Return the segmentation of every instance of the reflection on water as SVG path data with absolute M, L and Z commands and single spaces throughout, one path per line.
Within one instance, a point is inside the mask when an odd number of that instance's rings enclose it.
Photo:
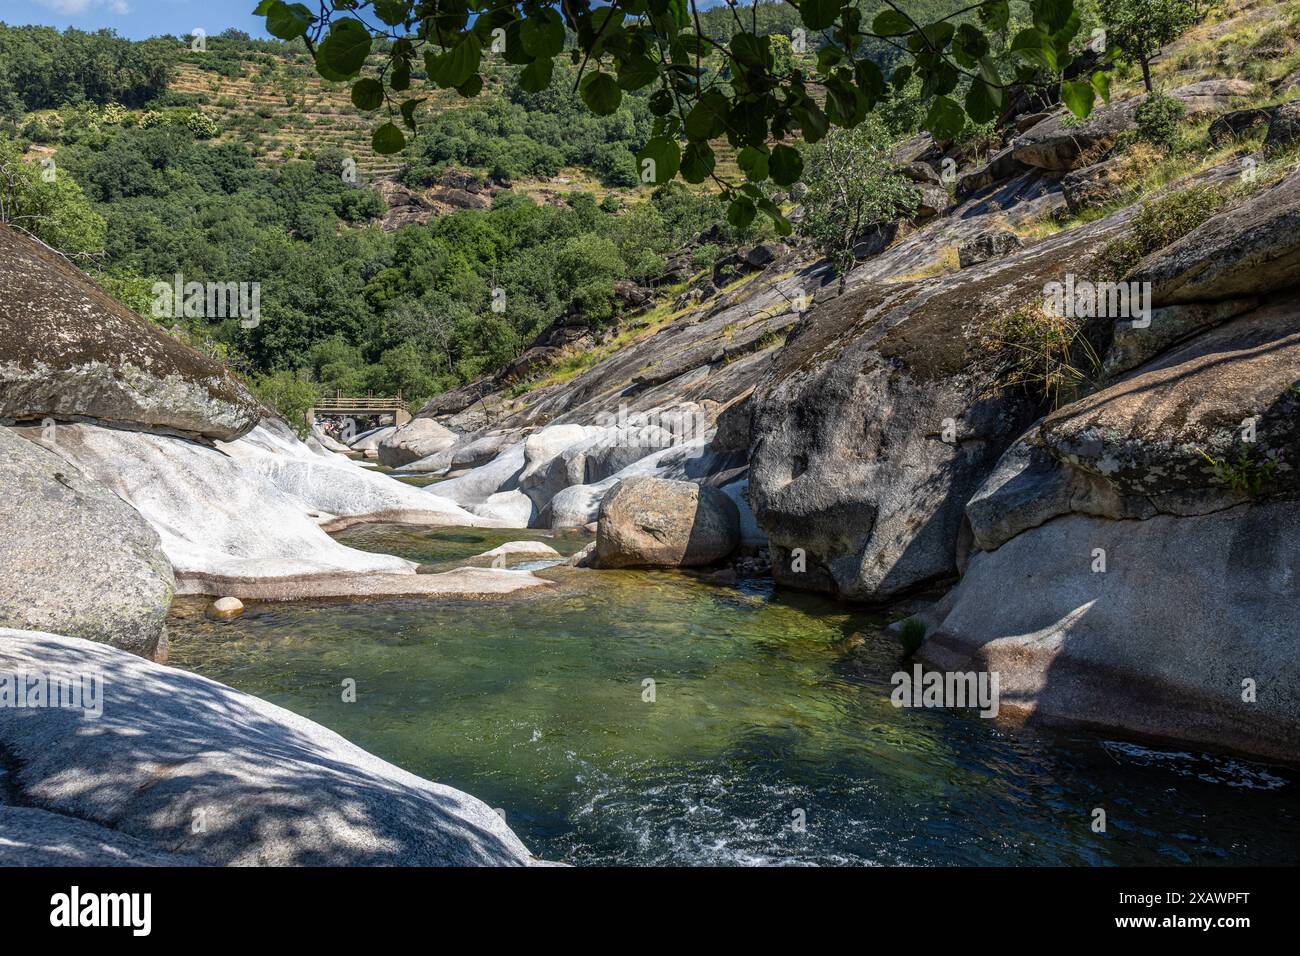
M 1086 734 L 1033 730 L 964 713 L 892 708 L 890 675 L 901 667 L 896 642 L 879 631 L 879 620 L 809 596 L 715 587 L 679 574 L 563 571 L 568 585 L 545 595 L 499 603 L 408 601 L 349 604 L 252 604 L 244 617 L 226 626 L 204 620 L 200 601 L 179 600 L 170 622 L 172 662 L 261 696 L 329 726 L 361 746 L 417 774 L 464 789 L 506 812 L 508 822 L 536 854 L 573 863 L 1053 864 L 1294 862 L 1300 843 L 1300 810 L 1295 771 L 1174 748 L 1151 748 Z M 355 528 L 339 537 L 354 546 L 391 551 L 429 564 L 460 560 L 511 539 L 540 538 L 566 554 L 586 543 L 581 535 L 467 529 L 433 530 Z M 1094 807 L 1107 810 L 1108 833 L 1090 831 Z M 340 681 L 356 679 L 358 702 L 342 703 Z

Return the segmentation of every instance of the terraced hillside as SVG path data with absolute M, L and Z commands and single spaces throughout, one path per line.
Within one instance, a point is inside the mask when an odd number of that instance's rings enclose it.
M 394 175 L 403 163 L 402 155 L 380 156 L 371 149 L 370 140 L 375 123 L 373 116 L 361 113 L 351 103 L 348 84 L 323 81 L 312 68 L 310 58 L 306 54 L 260 55 L 258 59 L 239 61 L 242 75 L 230 76 L 205 67 L 203 52 L 186 53 L 169 88 L 172 92 L 193 95 L 220 128 L 218 140 L 245 142 L 259 160 L 268 164 L 300 157 L 302 152 L 337 146 L 356 160 L 360 176 L 371 179 Z M 435 92 L 422 109 L 456 109 L 462 101 L 457 96 Z

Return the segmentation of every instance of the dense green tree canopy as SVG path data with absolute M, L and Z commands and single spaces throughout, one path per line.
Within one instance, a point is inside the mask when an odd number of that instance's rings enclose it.
M 181 48 L 167 37 L 134 43 L 105 30 L 90 33 L 71 29 L 61 33 L 50 27 L 13 27 L 0 23 L 0 115 L 13 115 L 16 111 L 49 108 L 85 101 L 98 104 L 117 103 L 127 106 L 140 106 L 164 91 Z

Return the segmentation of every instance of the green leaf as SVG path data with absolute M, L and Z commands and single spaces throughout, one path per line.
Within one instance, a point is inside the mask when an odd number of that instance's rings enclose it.
M 411 7 L 403 0 L 374 0 L 373 6 L 376 15 L 386 24 L 390 26 L 396 26 L 404 23 L 411 11 Z
M 1061 99 L 1074 115 L 1080 118 L 1085 118 L 1092 110 L 1096 94 L 1094 87 L 1087 81 L 1062 81 L 1061 86 Z
M 829 129 L 827 117 L 815 103 L 810 101 L 803 106 L 792 108 L 791 113 L 798 120 L 806 142 L 813 144 L 825 137 Z
M 960 105 L 947 96 L 937 96 L 933 101 L 923 125 L 938 140 L 948 141 L 954 139 L 961 131 L 965 122 L 965 115 Z
M 974 123 L 986 123 L 998 117 L 998 108 L 997 103 L 987 83 L 981 78 L 976 78 L 971 83 L 965 99 L 966 111 Z
M 384 100 L 384 92 L 382 84 L 374 79 L 366 78 L 357 81 L 352 88 L 351 97 L 354 106 L 361 110 L 369 111 L 379 108 Z
M 415 110 L 421 103 L 425 101 L 425 98 L 406 99 L 401 105 L 399 109 L 405 125 L 410 129 L 415 130 L 416 126 L 414 118 Z
M 409 63 L 405 60 L 397 60 L 394 64 L 391 72 L 389 76 L 389 85 L 394 91 L 401 92 L 407 90 L 410 85 L 410 81 L 411 71 Z
M 705 141 L 719 136 L 726 128 L 729 103 L 725 96 L 715 91 L 706 92 L 686 116 L 684 131 L 688 139 L 694 141 Z
M 602 72 L 596 72 L 585 75 L 578 87 L 581 97 L 591 111 L 597 115 L 610 115 L 618 109 L 622 96 L 622 92 L 614 78 L 610 75 Z
M 662 136 L 651 138 L 637 155 L 638 176 L 645 183 L 647 171 L 650 176 L 649 181 L 659 185 L 669 182 L 676 176 L 681 163 L 681 152 L 678 143 L 670 137 Z M 647 161 L 651 164 L 648 168 Z
M 872 23 L 871 32 L 880 36 L 902 36 L 913 32 L 913 26 L 906 16 L 892 9 L 886 9 L 877 14 Z
M 757 203 L 758 209 L 768 216 L 773 223 L 776 233 L 783 237 L 791 235 L 793 227 L 785 217 L 778 206 L 768 198 L 764 197 L 759 199 Z
M 265 8 L 266 24 L 267 32 L 280 39 L 289 40 L 303 35 L 314 19 L 310 10 L 301 3 L 289 4 L 276 0 L 272 0 Z
M 830 27 L 838 17 L 843 0 L 801 0 L 800 7 L 800 15 L 804 24 L 811 30 L 822 30 Z
M 978 10 L 978 19 L 988 30 L 996 32 L 1005 28 L 1009 20 L 1010 13 L 1008 0 L 991 0 Z
M 1109 102 L 1110 94 L 1110 82 L 1109 75 L 1105 72 L 1098 70 L 1093 73 L 1090 79 L 1091 84 L 1098 96 L 1105 101 Z
M 652 114 L 660 117 L 668 115 L 674 108 L 675 105 L 673 95 L 666 90 L 660 89 L 649 97 L 649 107 Z
M 501 56 L 509 64 L 519 66 L 526 66 L 538 58 L 527 52 L 521 39 L 522 23 L 525 21 L 511 20 L 505 27 L 505 41 Z
M 681 174 L 688 183 L 696 184 L 704 182 L 712 173 L 715 167 L 715 157 L 713 151 L 707 142 L 693 142 L 688 144 L 681 160 Z
M 960 65 L 969 68 L 989 53 L 989 42 L 982 32 L 969 23 L 963 23 L 958 29 L 953 41 L 952 50 L 954 57 Z
M 865 58 L 860 60 L 855 64 L 854 71 L 857 84 L 867 99 L 869 107 L 873 107 L 878 100 L 884 95 L 886 83 L 881 70 L 875 62 Z
M 654 62 L 644 55 L 636 55 L 622 61 L 618 66 L 618 85 L 625 91 L 633 91 L 643 88 L 656 80 L 659 74 L 658 69 Z
M 770 154 L 766 147 L 747 146 L 740 150 L 737 159 L 738 164 L 748 180 L 756 182 L 760 182 L 768 178 Z
M 727 221 L 734 228 L 738 230 L 744 230 L 753 222 L 757 211 L 753 202 L 748 198 L 741 196 L 733 200 L 729 206 L 727 213 Z
M 774 183 L 780 186 L 788 186 L 799 180 L 803 172 L 803 160 L 797 149 L 783 144 L 779 144 L 773 148 L 769 162 L 769 172 Z
M 519 81 L 520 87 L 524 92 L 533 93 L 541 92 L 549 87 L 552 79 L 554 64 L 553 58 L 545 57 L 539 57 L 521 71 Z
M 923 27 L 918 35 L 913 34 L 924 38 L 925 43 L 919 48 L 924 50 L 927 46 L 935 51 L 943 51 L 952 39 L 954 35 L 955 29 L 952 23 L 940 20 Z
M 1066 25 L 1074 11 L 1072 0 L 1031 0 L 1031 7 L 1034 25 L 1044 32 L 1049 34 L 1054 33 Z
M 402 130 L 392 123 L 385 123 L 376 129 L 372 138 L 372 147 L 376 153 L 383 155 L 393 154 L 402 150 L 406 144 L 406 140 Z
M 553 57 L 564 51 L 565 33 L 563 22 L 558 12 L 550 8 L 544 8 L 525 19 L 520 28 L 520 39 L 526 52 L 535 57 Z
M 1036 63 L 1054 72 L 1056 68 L 1055 51 L 1051 39 L 1035 28 L 1029 27 L 1016 34 L 1011 43 L 1010 51 L 1017 58 Z
M 442 72 L 438 78 L 442 85 L 460 87 L 477 73 L 481 60 L 480 40 L 473 33 L 466 33 L 446 56 Z
M 772 66 L 772 58 L 770 52 L 770 40 L 766 37 L 759 37 L 747 32 L 736 33 L 731 39 L 730 46 L 731 56 L 743 66 L 760 69 Z
M 867 108 L 866 98 L 857 87 L 852 85 L 840 74 L 826 83 L 826 110 L 828 118 L 837 126 L 852 127 L 861 121 L 865 115 Z
M 457 93 L 463 97 L 468 98 L 476 97 L 481 91 L 483 87 L 483 77 L 479 74 L 474 72 L 465 82 L 454 87 Z
M 364 25 L 355 19 L 347 18 L 333 22 L 331 32 L 320 45 L 318 52 L 318 61 L 323 61 L 326 66 L 337 75 L 351 77 L 360 72 L 371 50 L 372 39 L 371 35 Z

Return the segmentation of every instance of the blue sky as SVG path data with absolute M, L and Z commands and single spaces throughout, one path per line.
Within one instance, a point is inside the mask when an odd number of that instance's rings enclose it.
M 261 27 L 262 20 L 251 13 L 258 0 L 0 0 L 0 21 L 15 25 L 34 24 L 90 30 L 110 28 L 126 38 L 139 39 L 162 34 L 189 35 L 196 26 L 211 36 L 232 25 L 258 37 L 268 36 Z
M 37 24 L 63 28 L 72 27 L 84 30 L 111 28 L 120 35 L 136 40 L 159 35 L 189 36 L 195 27 L 200 27 L 209 35 L 214 35 L 229 27 L 236 27 L 256 37 L 270 37 L 263 28 L 264 21 L 251 13 L 259 0 L 0 0 L 0 21 L 16 25 Z M 702 0 L 701 7 L 710 7 L 721 0 Z

